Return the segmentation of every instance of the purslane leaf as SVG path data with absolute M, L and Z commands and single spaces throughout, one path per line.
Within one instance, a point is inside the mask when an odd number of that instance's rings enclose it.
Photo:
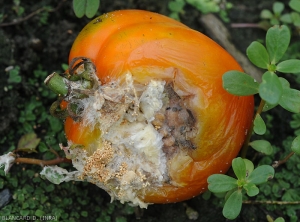
M 270 57 L 270 60 L 271 64 L 276 64 L 282 57 L 286 51 L 290 42 L 290 32 L 287 26 L 283 25 L 281 26 L 275 25 L 268 30 L 266 36 L 266 47 Z
M 252 197 L 258 194 L 259 193 L 259 189 L 258 188 L 255 184 L 251 183 L 248 183 L 243 186 L 243 187 L 246 191 L 248 196 Z
M 185 6 L 185 2 L 183 1 L 170 1 L 168 4 L 168 8 L 173 12 L 174 12 L 178 13 L 182 11 L 183 7 Z
M 280 2 L 275 2 L 273 5 L 273 10 L 276 15 L 280 15 L 284 9 L 284 4 Z
M 76 16 L 76 17 L 81 18 L 85 15 L 89 18 L 92 18 L 97 12 L 99 8 L 100 2 L 100 0 L 73 0 L 73 9 Z
M 257 114 L 254 120 L 254 127 L 253 129 L 256 134 L 261 135 L 265 134 L 266 130 L 266 126 L 264 121 L 260 115 L 261 114 Z
M 245 163 L 241 157 L 238 157 L 232 160 L 232 167 L 235 174 L 239 180 L 242 180 L 246 178 L 246 167 Z
M 285 222 L 284 218 L 283 217 L 280 217 L 276 218 L 277 219 L 273 222 Z
M 285 79 L 281 77 L 279 79 L 282 85 L 283 91 L 279 104 L 281 106 L 285 109 L 291 112 L 295 113 L 299 113 L 300 111 L 300 101 L 299 99 L 300 95 L 300 91 L 295 89 L 291 89 L 290 86 L 289 82 Z
M 288 88 L 284 88 L 286 89 L 283 89 L 283 93 L 281 98 L 279 102 L 279 105 L 283 107 L 285 109 L 291 112 L 295 113 L 299 113 L 300 111 L 300 99 L 299 101 L 300 95 L 300 91 L 295 89 Z
M 266 102 L 263 108 L 263 112 L 265 112 L 277 106 L 279 104 L 272 104 L 272 105 Z
M 249 146 L 250 146 L 257 151 L 263 153 L 267 155 L 271 155 L 273 153 L 273 149 L 271 145 L 268 141 L 264 140 L 256 140 L 251 142 L 250 141 Z
M 247 159 L 243 159 L 244 163 L 245 161 L 246 169 L 246 176 L 247 178 L 254 169 L 254 166 L 253 162 Z
M 81 18 L 84 16 L 85 12 L 85 6 L 87 2 L 87 0 L 73 0 L 73 9 L 76 16 L 76 17 Z
M 248 57 L 251 62 L 255 65 L 260 68 L 267 69 L 270 62 L 269 55 L 265 47 L 260 43 L 256 41 L 253 41 L 249 46 L 246 51 Z
M 292 23 L 293 19 L 292 21 L 292 17 L 291 14 L 287 13 L 285 14 L 284 14 L 280 17 L 280 21 L 284 23 Z
M 289 2 L 289 6 L 294 10 L 298 12 L 300 12 L 300 0 L 292 0 Z
M 277 65 L 277 71 L 279 71 L 283 73 L 300 73 L 300 60 L 296 59 L 292 59 L 288 60 L 281 62 Z
M 242 194 L 241 190 L 236 190 L 238 191 L 233 192 L 229 197 L 225 203 L 223 210 L 223 215 L 228 219 L 232 220 L 236 218 L 239 214 L 241 210 L 242 204 Z
M 260 97 L 268 103 L 272 105 L 274 105 L 278 104 L 282 94 L 282 86 L 279 79 L 277 75 L 272 72 L 267 71 L 267 72 L 263 74 L 262 78 L 262 82 L 259 86 L 259 93 Z
M 220 174 L 214 174 L 210 176 L 209 176 L 207 180 L 208 184 L 208 188 L 211 192 L 218 193 L 226 192 L 235 188 L 239 185 L 237 185 L 237 180 L 233 178 L 226 175 Z
M 253 171 L 248 178 L 248 182 L 257 185 L 267 182 L 268 180 L 273 178 L 275 172 L 273 167 L 268 165 L 262 165 L 253 170 Z
M 242 96 L 252 95 L 258 93 L 258 91 L 259 83 L 252 77 L 242 72 L 238 71 L 229 71 L 224 74 L 222 78 L 223 80 L 223 88 L 230 93 L 235 95 Z
M 97 12 L 99 8 L 100 4 L 100 0 L 88 0 L 86 6 L 85 11 L 85 15 L 89 18 L 91 18 L 96 15 Z
M 294 26 L 300 26 L 300 13 L 296 12 L 291 12 L 290 14 L 292 22 L 293 22 Z
M 296 153 L 298 155 L 300 155 L 300 135 L 296 137 L 293 141 L 291 147 L 292 151 Z
M 271 19 L 273 17 L 273 13 L 269 10 L 267 9 L 265 9 L 261 11 L 260 16 L 261 18 L 266 19 Z

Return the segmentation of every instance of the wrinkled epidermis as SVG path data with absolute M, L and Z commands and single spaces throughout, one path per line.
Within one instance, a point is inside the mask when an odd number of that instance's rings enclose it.
M 101 136 L 92 144 L 85 145 L 85 151 L 75 149 L 69 151 L 73 157 L 80 155 L 80 158 L 72 158 L 74 166 L 82 173 L 82 179 L 86 179 L 96 184 L 107 191 L 111 196 L 124 202 L 128 201 L 136 205 L 143 207 L 147 206 L 138 196 L 142 195 L 141 190 L 149 186 L 153 187 L 160 186 L 170 180 L 168 173 L 168 160 L 179 149 L 193 148 L 192 142 L 186 139 L 197 131 L 192 126 L 194 122 L 191 115 L 184 109 L 179 104 L 180 99 L 165 81 L 157 80 L 151 80 L 147 85 L 134 82 L 132 75 L 128 72 L 123 80 L 116 81 L 106 85 L 100 85 L 94 90 L 94 94 L 80 101 L 81 105 L 81 116 L 83 125 L 91 129 L 100 128 Z M 73 141 L 69 141 L 71 146 Z

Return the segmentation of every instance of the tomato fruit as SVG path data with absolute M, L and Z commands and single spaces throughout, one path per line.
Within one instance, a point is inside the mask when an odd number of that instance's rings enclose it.
M 94 80 L 90 90 L 82 99 L 75 102 L 80 118 L 67 118 L 65 122 L 65 131 L 69 144 L 68 153 L 74 165 L 81 174 L 81 178 L 96 184 L 108 192 L 111 196 L 124 202 L 128 201 L 145 208 L 148 203 L 165 203 L 182 201 L 193 197 L 207 190 L 207 179 L 211 174 L 226 173 L 241 147 L 251 123 L 254 105 L 252 96 L 242 97 L 231 95 L 222 88 L 222 75 L 229 70 L 242 70 L 238 63 L 219 45 L 204 35 L 170 18 L 151 12 L 136 10 L 121 10 L 105 14 L 93 20 L 80 32 L 71 49 L 69 61 L 77 57 L 86 58 L 95 66 L 94 74 L 90 74 Z M 67 95 L 66 101 L 71 104 L 75 96 Z

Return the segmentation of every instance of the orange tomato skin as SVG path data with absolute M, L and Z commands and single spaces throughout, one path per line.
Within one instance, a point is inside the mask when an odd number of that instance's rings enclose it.
M 151 79 L 163 79 L 172 81 L 184 90 L 196 95 L 198 100 L 194 105 L 193 112 L 201 130 L 196 139 L 197 148 L 190 151 L 189 155 L 193 161 L 184 162 L 180 167 L 173 169 L 172 179 L 180 183 L 179 186 L 167 184 L 160 187 L 153 187 L 142 191 L 141 198 L 147 203 L 160 203 L 177 202 L 191 198 L 207 190 L 207 179 L 210 175 L 218 173 L 225 173 L 231 165 L 232 159 L 236 157 L 241 147 L 252 121 L 254 104 L 253 96 L 241 97 L 231 95 L 222 88 L 222 75 L 229 70 L 242 70 L 238 63 L 222 48 L 212 40 L 200 33 L 180 23 L 169 18 L 155 13 L 137 10 L 122 10 L 106 14 L 93 20 L 84 28 L 75 41 L 70 53 L 69 61 L 76 57 L 88 57 L 96 64 L 97 74 L 102 83 L 106 83 L 121 77 L 126 71 L 130 71 L 134 79 L 139 82 L 146 83 Z M 93 132 L 68 118 L 65 123 L 65 131 L 68 139 L 79 144 L 87 144 L 99 136 L 100 132 Z

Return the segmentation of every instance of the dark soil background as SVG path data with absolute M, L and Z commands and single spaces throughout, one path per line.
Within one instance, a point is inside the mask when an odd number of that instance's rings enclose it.
M 74 14 L 72 7 L 72 1 L 50 0 L 40 1 L 30 1 L 20 0 L 20 6 L 25 10 L 22 14 L 16 4 L 19 1 L 1 0 L 0 5 L 0 144 L 0 155 L 16 147 L 21 136 L 31 130 L 23 130 L 25 122 L 21 120 L 25 109 L 29 109 L 26 104 L 34 97 L 41 102 L 48 115 L 48 110 L 51 104 L 55 99 L 54 95 L 42 96 L 45 90 L 42 79 L 34 79 L 34 73 L 39 70 L 49 74 L 57 70 L 62 72 L 62 64 L 67 64 L 69 51 L 75 38 L 80 31 L 91 19 L 84 18 L 77 18 Z M 185 210 L 187 205 L 199 213 L 198 221 L 204 222 L 221 221 L 226 221 L 222 215 L 221 199 L 213 198 L 206 200 L 200 196 L 188 201 L 181 203 L 162 205 L 150 205 L 147 210 L 139 211 L 132 209 L 125 211 L 125 205 L 115 204 L 113 209 L 110 208 L 110 197 L 100 189 L 90 184 L 77 183 L 69 187 L 74 191 L 67 191 L 59 185 L 54 193 L 45 193 L 48 199 L 68 196 L 72 198 L 71 204 L 59 205 L 65 216 L 60 217 L 59 221 L 97 221 L 126 221 L 170 221 L 175 222 L 190 221 Z M 231 22 L 224 24 L 229 29 L 232 41 L 238 49 L 244 53 L 251 42 L 258 39 L 263 41 L 266 31 L 258 28 L 231 28 L 230 23 L 257 23 L 261 20 L 259 14 L 262 9 L 271 9 L 274 0 L 232 0 L 233 7 L 228 13 Z M 143 9 L 169 15 L 168 0 L 116 0 L 112 1 L 102 0 L 98 14 L 120 9 Z M 279 216 L 285 216 L 281 210 L 271 210 L 262 205 L 244 205 L 241 215 L 235 221 L 267 221 L 266 215 L 270 215 L 275 218 Z M 270 135 L 275 131 L 279 135 L 273 143 L 280 145 L 282 140 L 294 132 L 285 126 L 292 116 L 280 109 L 271 113 L 277 124 Z M 0 210 L 0 219 L 8 209 L 16 215 L 23 205 L 15 203 L 20 199 L 13 197 L 20 187 L 11 185 L 12 179 L 6 179 L 1 173 L 0 190 L 8 188 L 13 196 L 9 203 Z M 184 9 L 185 13 L 181 15 L 181 21 L 192 28 L 206 33 L 205 28 L 200 24 L 199 19 L 202 13 L 188 4 Z M 40 172 L 41 168 L 37 166 L 13 166 L 10 174 L 17 174 L 18 185 L 24 180 L 31 184 L 26 174 L 22 174 L 22 171 L 31 170 L 35 172 Z M 36 134 L 43 140 L 47 140 L 49 124 L 35 119 L 28 123 L 38 123 L 32 126 Z M 16 65 L 20 67 L 19 72 L 21 82 L 8 82 L 9 70 Z M 83 201 L 86 197 L 87 203 L 78 208 L 76 203 L 80 200 L 74 196 L 73 196 L 58 191 L 69 192 L 73 195 L 77 194 Z M 56 142 L 63 142 L 60 137 L 51 132 Z M 80 211 L 79 216 L 71 216 L 73 211 Z M 39 206 L 29 208 L 35 213 Z M 38 11 L 46 6 L 52 9 Z M 87 217 L 82 211 L 89 213 Z M 49 215 L 51 210 L 45 211 Z M 107 211 L 105 218 L 103 211 Z M 100 206 L 100 210 L 95 209 Z

